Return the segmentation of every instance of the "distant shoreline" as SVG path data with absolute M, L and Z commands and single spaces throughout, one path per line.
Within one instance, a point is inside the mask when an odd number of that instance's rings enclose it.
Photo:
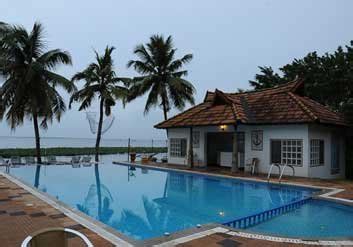
M 95 151 L 95 147 L 52 147 L 48 148 L 41 148 L 41 156 L 63 156 L 84 155 L 94 155 Z M 0 149 L 0 156 L 5 157 L 3 158 L 8 158 L 12 156 L 35 156 L 35 148 L 7 148 L 5 149 Z M 129 152 L 144 153 L 166 153 L 168 148 L 164 147 L 131 147 Z M 100 155 L 116 154 L 121 153 L 128 153 L 128 147 L 100 147 Z

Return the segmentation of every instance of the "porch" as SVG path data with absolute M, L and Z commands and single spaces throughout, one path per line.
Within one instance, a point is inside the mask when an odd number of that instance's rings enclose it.
M 177 164 L 192 167 L 206 167 L 210 169 L 215 168 L 230 168 L 234 171 L 240 170 L 244 170 L 245 164 L 245 131 L 237 131 L 237 127 L 233 125 L 220 125 L 218 126 L 197 126 L 188 128 L 170 129 L 168 131 L 169 146 L 168 155 L 168 162 L 172 164 Z

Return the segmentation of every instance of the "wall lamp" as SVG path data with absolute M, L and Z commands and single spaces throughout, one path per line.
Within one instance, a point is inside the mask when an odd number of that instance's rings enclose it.
M 221 131 L 225 131 L 227 129 L 227 125 L 220 125 L 220 129 Z

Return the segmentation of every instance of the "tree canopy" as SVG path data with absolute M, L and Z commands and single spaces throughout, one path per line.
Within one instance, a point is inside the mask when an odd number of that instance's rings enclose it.
M 150 38 L 150 42 L 145 45 L 141 44 L 135 48 L 134 53 L 139 59 L 129 61 L 128 67 L 133 67 L 137 72 L 141 74 L 141 77 L 135 77 L 133 81 L 134 82 L 130 89 L 131 90 L 129 100 L 132 100 L 148 92 L 148 96 L 145 108 L 145 114 L 153 107 L 159 105 L 163 110 L 165 121 L 167 118 L 167 114 L 173 106 L 181 110 L 185 107 L 186 103 L 194 104 L 194 97 L 195 89 L 191 83 L 182 78 L 187 75 L 187 71 L 181 68 L 192 60 L 193 54 L 187 54 L 179 59 L 175 59 L 176 48 L 173 45 L 172 37 L 168 36 L 166 39 L 160 35 L 154 35 Z
M 304 80 L 305 86 L 305 95 L 329 107 L 333 110 L 344 114 L 347 120 L 353 122 L 353 40 L 350 44 L 343 47 L 339 47 L 332 53 L 327 53 L 320 55 L 316 52 L 312 52 L 308 54 L 303 58 L 299 59 L 295 59 L 290 63 L 285 65 L 279 69 L 279 73 L 277 73 L 270 67 L 260 67 L 260 73 L 255 75 L 255 80 L 249 81 L 250 85 L 256 90 L 276 86 L 293 80 L 298 77 Z
M 103 55 L 99 55 L 95 50 L 95 62 L 89 64 L 87 68 L 82 71 L 77 73 L 72 77 L 72 81 L 77 81 L 84 80 L 85 82 L 83 88 L 73 93 L 70 99 L 69 107 L 74 102 L 80 102 L 79 111 L 84 110 L 90 107 L 94 99 L 98 97 L 99 103 L 99 118 L 96 142 L 95 159 L 98 163 L 99 155 L 99 150 L 102 131 L 102 127 L 104 114 L 107 116 L 111 114 L 111 108 L 115 105 L 117 100 L 121 100 L 124 105 L 128 94 L 128 86 L 130 79 L 127 78 L 117 77 L 116 73 L 114 70 L 114 62 L 112 57 L 112 53 L 116 48 L 107 46 Z
M 54 118 L 59 121 L 66 108 L 65 102 L 57 90 L 58 86 L 70 93 L 76 89 L 73 83 L 61 75 L 54 72 L 59 65 L 72 65 L 71 57 L 68 52 L 57 49 L 46 51 L 46 43 L 43 26 L 39 23 L 35 23 L 29 33 L 23 26 L 9 25 L 0 22 L 0 72 L 4 79 L 0 92 L 0 121 L 5 117 L 12 129 L 22 124 L 25 118 L 29 118 L 33 121 L 36 139 L 37 159 L 38 163 L 41 163 L 40 150 L 40 141 L 38 125 L 38 120 L 41 120 L 41 127 L 45 129 L 48 127 L 48 122 L 52 122 Z

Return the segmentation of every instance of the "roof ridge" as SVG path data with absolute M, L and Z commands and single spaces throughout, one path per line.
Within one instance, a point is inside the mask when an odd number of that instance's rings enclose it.
M 203 104 L 206 104 L 206 102 L 201 102 L 203 103 L 200 103 L 191 107 L 188 109 L 177 114 L 170 118 L 168 118 L 168 119 L 161 122 L 153 126 L 156 128 L 158 128 L 158 126 L 163 124 L 173 119 L 174 119 L 180 115 L 190 111 L 191 110 Z M 195 113 L 197 113 L 203 110 L 204 109 L 200 109 L 200 110 Z M 183 120 L 178 120 L 180 121 L 176 121 L 179 122 Z M 207 106 L 206 108 L 208 108 Z
M 215 93 L 217 96 L 217 93 L 222 95 L 222 97 L 225 97 L 226 101 L 229 101 L 227 102 L 231 107 L 232 111 L 235 121 L 239 120 L 237 111 L 235 107 L 235 102 L 230 98 L 229 97 L 227 94 L 220 90 L 216 88 Z
M 242 92 L 238 92 L 230 93 L 224 92 L 224 94 L 237 95 L 241 95 L 253 93 L 260 93 L 266 91 L 274 90 L 275 89 L 279 89 L 283 87 L 285 87 L 291 84 L 298 84 L 294 87 L 295 91 L 300 85 L 304 81 L 301 79 L 297 78 L 293 80 L 285 83 L 274 86 L 269 88 L 265 88 L 257 90 L 253 89 L 249 91 Z M 212 93 L 214 92 L 209 92 Z
M 288 95 L 303 109 L 305 113 L 315 121 L 317 121 L 319 118 L 304 104 L 295 94 L 291 92 L 287 92 Z

